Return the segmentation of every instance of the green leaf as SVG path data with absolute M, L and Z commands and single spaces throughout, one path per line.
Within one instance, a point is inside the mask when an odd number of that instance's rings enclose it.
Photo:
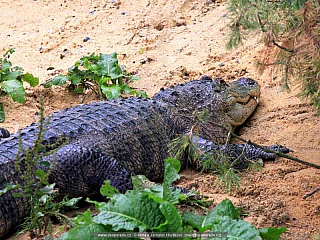
M 36 170 L 35 175 L 39 180 L 43 180 L 46 175 L 46 172 L 43 170 L 39 168 L 39 169 Z
M 137 228 L 142 231 L 156 227 L 165 222 L 165 218 L 161 212 L 159 208 L 159 204 L 154 201 L 146 194 L 136 193 L 134 194 L 130 191 L 125 194 L 117 195 L 112 201 L 107 204 L 106 208 L 93 218 L 93 222 L 99 224 L 110 225 L 112 226 L 112 230 L 117 231 L 121 229 L 126 230 L 133 230 Z
M 150 187 L 154 185 L 154 183 L 149 180 L 143 175 L 135 175 L 137 176 L 132 176 L 132 178 L 133 190 L 138 191 L 143 191 L 145 188 Z
M 92 214 L 90 209 L 88 209 L 82 214 L 80 214 L 76 216 L 73 220 L 74 224 L 77 225 L 81 225 L 85 224 L 89 225 L 89 224 L 93 223 L 92 220 Z
M 11 49 L 7 50 L 3 56 L 4 58 L 8 58 L 11 54 L 15 52 L 15 49 L 13 48 L 9 48 Z
M 5 121 L 5 115 L 3 103 L 0 102 L 0 121 L 1 123 Z
M 40 217 L 44 217 L 44 214 L 42 212 L 38 212 L 37 215 Z
M 172 203 L 178 203 L 181 194 L 181 190 L 179 189 L 173 190 L 170 186 L 173 182 L 180 178 L 179 174 L 178 174 L 180 170 L 180 161 L 174 158 L 166 158 L 165 161 L 164 182 L 163 180 L 163 199 Z
M 100 58 L 101 60 L 96 64 L 99 65 L 100 71 L 102 75 L 110 76 L 111 79 L 117 79 L 123 77 L 122 71 L 119 65 L 118 64 L 117 53 L 113 52 L 115 53 L 108 54 L 100 54 Z
M 180 198 L 182 194 L 180 189 L 174 189 L 170 186 L 172 182 L 179 178 L 178 172 L 180 169 L 180 162 L 173 158 L 169 158 L 165 160 L 164 182 L 163 185 L 153 184 L 143 176 L 136 177 L 138 178 L 133 177 L 134 190 L 137 191 L 138 188 L 141 192 L 148 193 L 153 200 L 159 203 L 166 201 L 170 202 L 170 203 L 174 204 L 178 203 Z M 151 186 L 148 189 L 147 185 Z
M 83 197 L 79 197 L 77 198 L 73 198 L 63 203 L 63 206 L 68 207 L 74 207 L 82 198 Z
M 68 80 L 72 83 L 70 84 L 76 85 L 80 83 L 81 83 L 82 79 L 80 76 L 76 75 L 71 75 L 73 76 L 68 76 Z
M 12 184 L 8 184 L 4 189 L 0 189 L 0 196 L 6 193 L 6 192 L 16 188 L 20 187 L 20 185 L 16 185 L 11 183 Z
M 135 91 L 136 98 L 137 97 L 147 98 L 148 97 L 146 92 L 142 91 Z
M 46 81 L 46 82 L 42 84 L 44 88 L 50 88 L 53 84 L 52 85 L 52 80 L 48 80 L 50 81 Z
M 180 161 L 176 159 L 172 158 L 169 158 L 165 159 L 165 165 L 164 178 L 163 185 L 154 185 L 154 186 L 150 188 L 150 190 L 154 196 L 157 196 L 164 200 L 174 204 L 178 203 L 181 195 L 181 190 L 179 189 L 174 189 L 170 187 L 171 183 L 180 178 L 178 173 L 180 170 Z
M 278 228 L 274 228 L 271 227 L 267 228 L 259 229 L 260 235 L 263 239 L 268 240 L 276 240 L 280 239 L 281 234 L 285 232 L 287 229 L 284 227 Z
M 126 84 L 123 84 L 121 87 L 121 91 L 125 94 L 131 94 L 132 93 L 132 89 Z
M 166 218 L 166 222 L 165 223 L 160 225 L 159 227 L 155 228 L 161 232 L 183 232 L 182 219 L 179 213 L 179 212 L 172 203 L 166 202 L 164 202 L 160 204 L 160 209 L 162 213 L 165 217 Z
M 95 64 L 89 64 L 86 68 L 89 70 L 93 71 L 95 73 L 99 74 L 100 70 L 99 65 Z
M 206 215 L 204 216 L 194 215 L 193 213 L 189 212 L 183 214 L 183 219 L 192 226 L 200 231 L 201 233 L 208 229 L 210 229 L 217 218 L 222 217 L 228 217 L 231 219 L 239 219 L 240 214 L 239 213 L 238 209 L 236 209 L 230 200 L 226 199 L 222 201 L 213 209 L 213 210 Z
M 86 210 L 83 214 L 83 220 L 85 224 L 91 224 L 92 222 L 92 217 L 91 210 L 90 209 Z
M 43 161 L 39 162 L 39 164 L 46 167 L 50 167 L 51 165 L 52 164 L 48 161 Z
M 38 85 L 39 83 L 39 78 L 35 77 L 32 74 L 28 73 L 27 73 L 23 75 L 22 74 L 21 79 L 24 81 L 30 84 L 30 86 L 34 87 Z
M 39 202 L 45 204 L 47 201 L 48 195 L 44 195 L 40 197 L 42 198 L 39 199 Z
M 230 218 L 226 216 L 222 217 L 218 216 L 220 217 L 215 218 L 213 223 L 212 224 L 211 232 L 214 232 L 227 233 L 227 239 L 249 240 L 261 240 L 260 233 L 258 230 L 256 230 L 254 226 L 242 220 L 242 219 L 238 220 L 230 219 Z M 209 238 L 212 239 L 214 238 Z
M 195 228 L 201 233 L 202 233 L 206 230 L 211 228 L 212 224 L 212 219 L 208 221 L 207 218 L 207 216 L 200 215 L 196 215 L 190 212 L 185 212 L 183 215 L 183 220 L 187 222 L 190 225 Z
M 98 233 L 109 232 L 110 230 L 110 228 L 99 224 L 90 223 L 92 224 L 86 225 L 79 225 L 65 233 L 60 236 L 57 240 L 95 240 L 98 238 L 96 237 L 92 234 L 94 233 Z M 108 238 L 100 237 L 102 238 L 98 237 L 102 240 L 106 239 Z
M 225 199 L 219 203 L 213 210 L 210 214 L 211 214 L 214 216 L 227 216 L 232 219 L 239 219 L 240 217 L 239 209 L 234 207 L 234 206 L 230 200 L 229 199 Z
M 42 194 L 46 194 L 50 195 L 54 193 L 54 189 L 55 183 L 49 185 L 49 183 L 45 181 L 44 183 L 47 185 L 45 186 L 41 188 L 40 187 L 40 191 Z
M 12 63 L 10 61 L 4 60 L 2 65 L 2 69 L 0 70 L 5 71 L 6 71 L 10 69 L 12 67 Z
M 118 85 L 110 85 L 112 86 L 101 85 L 101 87 L 102 91 L 107 98 L 107 99 L 111 100 L 109 99 L 116 99 L 120 97 L 121 91 L 121 87 Z
M 90 203 L 95 204 L 95 208 L 99 211 L 101 211 L 106 208 L 107 204 L 108 203 L 95 201 L 89 199 L 88 197 L 86 200 L 86 202 Z
M 67 77 L 60 75 L 57 76 L 50 81 L 52 81 L 52 85 L 54 85 L 63 86 L 65 83 L 66 85 L 66 83 L 68 79 Z
M 181 165 L 179 160 L 178 160 L 174 158 L 169 158 L 165 159 L 165 168 L 163 185 L 166 186 L 170 186 L 171 184 L 172 183 L 180 178 L 179 174 L 178 173 L 180 170 Z
M 120 193 L 118 189 L 113 187 L 113 186 L 110 185 L 110 180 L 105 180 L 104 183 L 100 189 L 100 191 L 101 195 L 107 197 L 107 198 L 111 198 L 114 194 L 116 194 Z
M 19 71 L 13 71 L 15 72 L 11 72 L 3 77 L 3 79 L 2 77 L 3 81 L 14 80 L 16 80 L 18 77 L 23 75 L 23 72 Z
M 25 101 L 25 91 L 23 86 L 21 82 L 17 80 L 8 80 L 10 81 L 5 81 L 1 83 L 0 84 L 1 89 L 6 92 L 9 96 L 11 96 L 14 101 L 20 103 L 24 103 Z

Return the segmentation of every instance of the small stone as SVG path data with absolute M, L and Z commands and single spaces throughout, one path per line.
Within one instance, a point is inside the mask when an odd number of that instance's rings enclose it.
M 220 67 L 226 66 L 225 65 L 225 64 L 223 62 L 218 65 Z
M 123 12 L 120 14 L 125 15 L 126 15 L 126 12 Z
M 86 42 L 90 40 L 90 39 L 91 38 L 87 37 L 83 39 L 83 42 Z

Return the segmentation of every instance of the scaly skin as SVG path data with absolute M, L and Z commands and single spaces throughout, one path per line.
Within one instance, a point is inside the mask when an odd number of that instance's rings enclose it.
M 44 145 L 55 143 L 62 136 L 68 139 L 68 143 L 59 149 L 54 156 L 47 156 L 42 159 L 51 162 L 55 156 L 57 163 L 56 167 L 50 176 L 49 181 L 57 184 L 62 195 L 77 196 L 88 196 L 98 193 L 103 181 L 109 179 L 113 185 L 123 192 L 132 187 L 131 178 L 132 174 L 142 174 L 153 181 L 163 179 L 164 167 L 163 161 L 168 155 L 167 144 L 179 134 L 184 134 L 189 132 L 194 122 L 193 111 L 199 111 L 208 110 L 210 114 L 209 122 L 201 124 L 200 135 L 204 141 L 198 143 L 209 151 L 214 150 L 217 145 L 226 143 L 228 132 L 225 128 L 229 129 L 234 129 L 245 121 L 252 113 L 257 106 L 260 93 L 258 83 L 250 79 L 240 79 L 229 84 L 220 79 L 213 81 L 205 75 L 201 80 L 193 81 L 160 91 L 151 99 L 132 98 L 100 102 L 82 105 L 56 112 L 50 116 L 50 122 L 44 134 Z M 0 237 L 4 236 L 26 217 L 30 209 L 26 198 L 13 198 L 12 193 L 8 192 L 0 197 Z M 14 169 L 14 162 L 19 148 L 18 134 L 12 134 L 11 136 L 0 141 L 0 189 L 4 188 L 8 183 L 20 183 L 21 179 Z M 33 146 L 38 130 L 38 123 L 34 123 L 20 131 L 24 149 Z M 252 149 L 246 152 L 248 158 L 256 156 L 256 150 Z M 225 129 L 217 126 L 222 124 Z M 230 155 L 237 153 L 230 151 Z M 242 148 L 239 144 L 238 148 Z

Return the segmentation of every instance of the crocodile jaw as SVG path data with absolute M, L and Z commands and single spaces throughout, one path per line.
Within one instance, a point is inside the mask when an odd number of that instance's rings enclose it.
M 234 130 L 237 126 L 238 126 L 243 124 L 247 119 L 254 111 L 258 105 L 259 101 L 259 97 L 255 97 L 249 96 L 246 102 L 241 101 L 239 102 L 237 101 L 232 107 L 228 112 L 227 115 L 229 119 L 229 122 L 232 126 Z

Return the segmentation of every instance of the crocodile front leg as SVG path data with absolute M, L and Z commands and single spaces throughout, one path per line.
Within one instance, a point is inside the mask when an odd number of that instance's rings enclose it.
M 204 153 L 213 154 L 217 154 L 221 153 L 223 155 L 227 156 L 230 162 L 230 163 L 234 163 L 234 167 L 238 169 L 243 169 L 247 168 L 249 161 L 261 159 L 266 161 L 267 160 L 273 160 L 278 156 L 273 153 L 269 153 L 258 147 L 248 144 L 234 144 L 218 145 L 209 140 L 199 137 L 193 137 L 192 140 Z M 273 145 L 269 146 L 263 146 L 271 150 L 276 151 L 283 153 L 289 153 L 291 150 L 281 145 Z

